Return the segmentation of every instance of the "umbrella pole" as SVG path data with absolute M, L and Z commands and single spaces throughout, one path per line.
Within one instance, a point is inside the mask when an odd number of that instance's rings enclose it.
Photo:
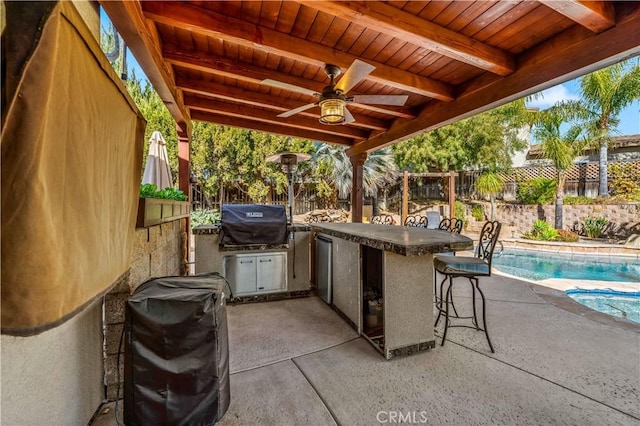
M 289 184 L 288 191 L 289 223 L 293 225 L 293 206 L 294 202 L 293 185 L 293 173 L 289 172 L 288 175 L 288 182 Z

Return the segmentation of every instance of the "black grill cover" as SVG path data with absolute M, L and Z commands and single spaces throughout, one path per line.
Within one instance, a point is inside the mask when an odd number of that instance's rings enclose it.
M 273 205 L 267 205 L 248 204 L 244 205 L 222 205 L 222 228 L 223 234 L 221 244 L 226 245 L 276 244 L 285 244 L 287 239 L 287 220 L 285 206 Z
M 225 281 L 216 273 L 188 277 L 167 277 L 152 279 L 140 285 L 127 302 L 125 318 L 125 354 L 124 421 L 128 425 L 213 425 L 225 414 L 230 402 L 228 359 L 228 342 L 224 288 Z

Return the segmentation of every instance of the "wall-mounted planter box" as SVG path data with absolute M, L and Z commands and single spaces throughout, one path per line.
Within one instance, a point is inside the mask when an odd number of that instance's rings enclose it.
M 139 198 L 138 213 L 136 227 L 148 227 L 175 220 L 187 217 L 189 214 L 189 201 L 177 201 L 164 199 L 150 198 Z

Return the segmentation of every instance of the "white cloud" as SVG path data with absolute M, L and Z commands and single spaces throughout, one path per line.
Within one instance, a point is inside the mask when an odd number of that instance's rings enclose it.
M 557 102 L 565 100 L 576 100 L 580 98 L 576 93 L 571 93 L 567 87 L 563 85 L 558 85 L 545 90 L 541 92 L 541 97 L 527 103 L 527 106 L 531 107 L 535 107 L 545 109 L 551 106 Z

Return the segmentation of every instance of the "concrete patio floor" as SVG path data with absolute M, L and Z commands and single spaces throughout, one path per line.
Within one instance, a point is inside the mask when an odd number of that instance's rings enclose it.
M 639 425 L 640 418 L 640 325 L 594 312 L 578 304 L 558 291 L 508 277 L 495 275 L 480 282 L 487 298 L 489 330 L 496 353 L 490 352 L 483 333 L 469 329 L 451 328 L 446 344 L 429 351 L 404 358 L 387 361 L 317 297 L 228 307 L 230 345 L 231 405 L 220 425 L 362 425 L 398 423 L 400 412 L 407 423 L 444 424 L 522 424 Z M 467 285 L 461 285 L 456 295 L 456 307 L 465 310 L 471 309 Z M 109 411 L 95 418 L 94 425 L 115 425 L 113 403 L 102 408 Z

